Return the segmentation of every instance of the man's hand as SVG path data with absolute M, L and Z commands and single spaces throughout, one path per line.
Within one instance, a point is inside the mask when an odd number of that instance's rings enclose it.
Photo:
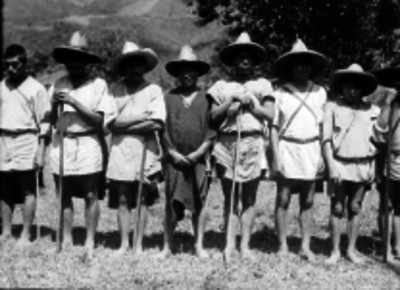
M 42 169 L 44 166 L 44 155 L 42 151 L 43 150 L 38 150 L 36 153 L 34 163 L 34 168 L 37 169 Z
M 237 102 L 235 102 L 231 104 L 227 111 L 227 116 L 232 118 L 237 116 L 239 112 L 239 110 L 241 107 L 241 103 Z
M 399 92 L 397 90 L 393 89 L 389 89 L 385 92 L 384 103 L 384 104 L 390 106 L 393 101 L 397 97 L 399 96 Z
M 171 158 L 174 164 L 182 166 L 188 166 L 190 165 L 190 161 L 186 157 L 175 150 L 169 150 L 169 155 Z
M 65 92 L 58 92 L 54 94 L 54 101 L 57 103 L 62 103 L 67 104 L 73 106 L 76 104 L 76 100 L 72 97 L 71 97 L 69 93 Z
M 193 164 L 197 163 L 201 156 L 202 155 L 197 152 L 194 152 L 190 153 L 190 154 L 186 156 L 187 160 L 189 161 L 191 165 L 195 165 Z

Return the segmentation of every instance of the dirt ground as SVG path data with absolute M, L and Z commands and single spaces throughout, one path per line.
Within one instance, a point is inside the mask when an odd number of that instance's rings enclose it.
M 54 188 L 50 175 L 46 173 L 46 188 L 41 192 L 38 208 L 38 220 L 41 226 L 41 240 L 22 250 L 15 248 L 15 239 L 0 245 L 0 287 L 31 287 L 107 289 L 285 289 L 400 289 L 400 263 L 395 265 L 386 265 L 381 263 L 381 246 L 376 227 L 377 205 L 377 193 L 372 191 L 367 195 L 364 205 L 361 232 L 358 242 L 358 247 L 368 262 L 361 266 L 354 265 L 343 258 L 336 266 L 326 266 L 323 262 L 328 256 L 330 248 L 328 220 L 329 214 L 329 200 L 326 194 L 319 194 L 316 198 L 314 214 L 315 222 L 312 249 L 317 255 L 317 262 L 313 265 L 297 256 L 300 243 L 300 233 L 298 223 L 298 205 L 297 198 L 293 198 L 290 210 L 289 243 L 291 253 L 286 260 L 276 254 L 278 245 L 274 227 L 274 217 L 275 187 L 274 183 L 265 181 L 260 186 L 257 205 L 259 212 L 251 241 L 251 246 L 257 254 L 257 259 L 253 262 L 242 260 L 237 253 L 229 266 L 223 265 L 222 252 L 224 245 L 224 236 L 222 230 L 222 195 L 218 181 L 213 182 L 210 193 L 209 218 L 205 240 L 205 246 L 210 254 L 210 259 L 202 260 L 195 257 L 192 252 L 193 238 L 189 216 L 179 226 L 175 236 L 178 252 L 169 259 L 160 261 L 155 257 L 162 246 L 163 193 L 159 203 L 152 207 L 144 243 L 145 255 L 138 257 L 129 254 L 118 259 L 112 257 L 112 253 L 119 247 L 119 235 L 117 231 L 116 212 L 108 209 L 106 201 L 101 201 L 101 218 L 96 239 L 97 243 L 94 259 L 88 261 L 84 259 L 83 243 L 85 236 L 83 214 L 83 201 L 75 200 L 75 213 L 74 248 L 55 255 L 55 229 L 57 225 L 57 205 L 54 193 Z M 14 217 L 13 235 L 17 238 L 21 231 L 21 211 L 17 208 Z M 343 235 L 342 244 L 347 244 L 346 237 Z

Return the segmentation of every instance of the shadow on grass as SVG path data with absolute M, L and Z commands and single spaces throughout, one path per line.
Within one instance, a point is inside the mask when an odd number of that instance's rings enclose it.
M 40 226 L 40 232 L 39 234 L 42 239 L 42 237 L 51 236 L 53 240 L 54 238 L 55 240 L 55 233 L 54 229 L 50 228 L 46 226 Z M 12 234 L 13 238 L 18 239 L 20 236 L 22 232 L 23 227 L 21 224 L 17 224 L 12 226 Z M 37 239 L 37 226 L 35 225 L 33 225 L 30 230 L 30 234 L 31 238 L 32 241 Z

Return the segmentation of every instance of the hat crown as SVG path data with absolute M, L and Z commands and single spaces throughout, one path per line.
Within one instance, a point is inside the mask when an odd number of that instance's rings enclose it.
M 356 72 L 364 72 L 363 68 L 361 67 L 362 66 L 356 63 L 354 63 L 352 64 L 346 69 L 347 71 Z
M 251 39 L 248 33 L 246 32 L 242 32 L 239 36 L 235 42 L 237 44 L 248 43 L 252 43 Z
M 181 49 L 179 56 L 179 60 L 188 61 L 197 61 L 198 59 L 198 58 L 191 46 L 188 45 L 184 45 Z
M 307 52 L 308 50 L 307 46 L 304 43 L 301 39 L 297 39 L 295 43 L 293 45 L 291 52 Z
M 130 53 L 132 52 L 139 51 L 140 49 L 140 48 L 136 43 L 128 41 L 126 41 L 123 46 L 122 50 L 122 54 Z
M 79 48 L 86 48 L 88 47 L 88 43 L 86 37 L 83 35 L 78 31 L 74 32 L 70 39 L 69 44 L 69 46 Z

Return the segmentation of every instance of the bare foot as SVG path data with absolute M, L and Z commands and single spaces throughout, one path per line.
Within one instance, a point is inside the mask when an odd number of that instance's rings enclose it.
M 29 239 L 25 237 L 22 237 L 17 241 L 16 246 L 19 248 L 24 248 L 30 246 L 32 244 L 30 240 Z
M 313 263 L 317 262 L 316 261 L 315 256 L 310 249 L 303 249 L 300 251 L 300 255 L 303 259 L 304 258 L 310 262 Z
M 385 260 L 389 263 L 395 263 L 395 260 L 396 258 L 391 252 L 387 254 L 387 260 Z
M 114 258 L 119 258 L 123 256 L 128 253 L 129 249 L 129 247 L 123 246 L 122 245 L 119 249 L 114 252 L 113 252 L 111 256 Z
M 161 252 L 156 255 L 156 259 L 164 260 L 164 259 L 168 258 L 172 254 L 170 249 L 165 247 Z
M 61 248 L 62 247 L 63 250 L 69 250 L 73 248 L 73 244 L 72 240 L 66 239 L 62 242 Z
M 5 234 L 3 233 L 0 237 L 0 243 L 5 243 L 11 239 L 11 234 Z
M 144 254 L 143 248 L 141 247 L 137 247 L 137 248 L 133 250 L 133 254 L 136 256 L 140 256 Z
M 358 257 L 356 253 L 354 252 L 356 251 L 347 251 L 347 256 L 350 261 L 356 264 L 360 264 L 364 263 L 364 259 L 359 256 Z
M 340 258 L 341 256 L 340 252 L 338 251 L 334 251 L 336 252 L 332 252 L 331 256 L 327 259 L 325 260 L 325 264 L 330 265 L 336 264 Z
M 289 254 L 288 247 L 286 246 L 280 246 L 278 250 L 277 255 L 283 257 L 287 256 Z
M 249 248 L 248 248 L 241 249 L 241 252 L 242 258 L 247 259 L 253 261 L 255 261 L 256 257 L 254 253 Z
M 228 248 L 225 248 L 224 252 L 223 250 L 223 257 L 225 264 L 227 264 L 231 261 L 231 257 L 233 253 L 233 249 Z
M 198 247 L 196 247 L 195 253 L 196 251 L 196 256 L 201 259 L 208 259 L 209 257 L 209 255 L 207 251 L 202 248 Z

